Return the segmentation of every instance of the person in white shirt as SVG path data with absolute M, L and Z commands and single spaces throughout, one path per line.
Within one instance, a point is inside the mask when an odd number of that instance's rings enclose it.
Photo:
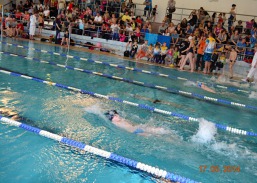
M 96 17 L 94 19 L 94 23 L 97 25 L 101 25 L 103 20 L 102 18 L 103 17 L 99 15 L 101 14 L 97 13 Z
M 58 14 L 60 14 L 62 10 L 66 9 L 65 8 L 65 0 L 58 0 Z
M 255 74 L 257 70 L 256 67 L 257 69 L 257 48 L 255 48 L 255 54 L 252 61 L 251 65 L 251 69 L 250 69 L 248 74 L 247 77 L 246 81 L 248 82 L 252 82 L 254 79 Z
M 29 31 L 30 39 L 33 40 L 34 40 L 34 37 L 36 29 L 36 23 L 37 21 L 36 16 L 36 12 L 32 12 L 34 13 L 30 16 L 30 24 Z
M 119 36 L 119 32 L 120 28 L 116 22 L 116 20 L 111 26 L 112 31 L 113 35 L 113 40 L 118 40 Z

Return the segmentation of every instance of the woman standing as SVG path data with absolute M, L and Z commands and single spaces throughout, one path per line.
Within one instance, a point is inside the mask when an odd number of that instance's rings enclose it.
M 36 23 L 37 21 L 36 16 L 36 12 L 32 12 L 34 13 L 30 16 L 30 26 L 29 30 L 30 40 L 34 40 L 34 37 L 36 29 Z
M 194 46 L 195 46 L 193 37 L 191 35 L 188 39 L 190 43 L 188 48 L 181 52 L 181 53 L 185 53 L 188 52 L 185 58 L 181 64 L 180 66 L 180 70 L 183 70 L 187 60 L 189 59 L 190 61 L 191 72 L 194 72 L 194 61 L 193 56 L 194 58 Z

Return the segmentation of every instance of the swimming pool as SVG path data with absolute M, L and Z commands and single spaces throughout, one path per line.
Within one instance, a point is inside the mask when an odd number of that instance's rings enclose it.
M 212 125 L 202 121 L 200 131 L 198 123 L 189 122 L 142 110 L 122 104 L 95 98 L 20 78 L 10 76 L 0 73 L 1 81 L 1 105 L 17 111 L 20 115 L 29 119 L 26 123 L 100 148 L 164 169 L 201 182 L 250 182 L 256 179 L 257 167 L 256 163 L 257 157 L 256 139 L 252 137 L 246 137 L 215 130 Z M 155 180 L 148 175 L 91 155 L 76 150 L 10 126 L 0 125 L 1 141 L 1 169 L 1 179 L 5 182 L 26 182 L 30 181 L 47 182 L 154 182 Z M 255 124 L 256 112 L 249 110 L 211 103 L 145 87 L 57 67 L 1 54 L 1 67 L 36 77 L 95 92 L 120 98 L 134 102 L 150 105 L 161 109 L 202 118 L 250 131 L 256 132 L 257 128 Z M 121 69 L 108 67 L 70 58 L 67 59 L 63 57 L 5 45 L 1 45 L 1 50 L 54 62 L 71 66 L 105 73 L 114 74 L 118 76 L 177 88 L 210 96 L 222 98 L 237 102 L 241 102 L 251 105 L 255 105 L 256 101 L 245 94 L 231 93 L 217 88 L 218 94 L 211 94 L 185 83 L 170 79 Z M 210 82 L 210 78 L 205 76 L 172 70 L 153 66 L 145 65 L 111 57 L 70 50 L 68 54 L 122 65 L 189 78 L 206 82 Z M 162 127 L 166 129 L 161 135 L 155 136 L 143 137 L 128 133 L 112 125 L 102 114 L 109 109 L 115 109 L 119 111 L 121 116 L 131 121 L 135 124 L 142 124 L 144 128 L 151 127 Z M 18 44 L 61 53 L 67 53 L 66 48 L 42 45 L 31 42 L 14 41 Z M 240 166 L 240 173 L 210 172 L 210 166 L 219 166 L 221 171 L 225 165 Z M 202 164 L 208 166 L 206 172 L 200 172 L 199 168 Z M 166 103 L 153 104 L 151 99 L 158 99 Z M 9 38 L 7 42 L 13 42 Z

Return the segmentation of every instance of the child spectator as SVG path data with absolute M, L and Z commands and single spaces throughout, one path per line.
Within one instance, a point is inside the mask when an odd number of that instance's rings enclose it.
M 160 49 L 160 45 L 158 44 L 156 44 L 153 52 L 153 60 L 151 60 L 157 63 L 159 62 L 160 58 L 160 54 L 161 50 Z
M 148 49 L 148 42 L 146 39 L 143 45 L 142 45 L 136 57 L 137 60 L 142 58 L 145 57 L 146 57 Z
M 16 36 L 22 36 L 22 35 L 24 31 L 24 27 L 22 22 L 18 22 L 17 26 L 16 27 L 15 32 Z
M 171 46 L 169 50 L 167 52 L 165 59 L 165 65 L 168 66 L 170 65 L 171 67 L 171 63 L 173 66 L 173 61 L 174 63 L 173 58 L 173 54 L 174 50 L 172 46 Z
M 217 63 L 216 64 L 216 73 L 218 74 L 222 68 L 222 74 L 224 74 L 224 69 L 223 68 L 225 67 L 226 61 L 225 53 L 223 52 L 222 52 Z
M 161 47 L 160 58 L 159 64 L 165 64 L 165 58 L 167 53 L 167 49 L 168 49 L 166 45 L 166 42 L 164 42 Z
M 137 38 L 137 42 L 139 43 L 140 42 L 140 38 L 141 32 L 139 27 L 137 27 L 135 31 L 135 35 Z
M 178 60 L 180 56 L 180 54 L 177 46 L 176 46 L 173 53 L 173 65 L 177 65 L 176 66 L 178 65 Z
M 120 41 L 121 42 L 125 42 L 126 37 L 125 32 L 126 31 L 121 31 L 119 35 Z
M 136 40 L 132 46 L 132 47 L 130 51 L 130 58 L 134 58 L 134 57 L 137 52 L 138 46 L 138 45 Z
M 152 60 L 153 58 L 153 46 L 151 43 L 150 46 L 149 46 L 146 54 L 147 60 L 148 61 Z

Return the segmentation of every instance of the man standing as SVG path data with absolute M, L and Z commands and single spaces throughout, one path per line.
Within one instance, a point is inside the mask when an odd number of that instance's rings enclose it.
M 62 25 L 61 24 L 61 19 L 60 15 L 58 15 L 55 22 L 56 29 L 55 44 L 58 44 L 58 38 L 60 37 L 59 34 L 60 34 Z
M 36 17 L 36 12 L 34 11 L 32 15 L 30 17 L 30 25 L 29 30 L 30 40 L 34 40 L 34 37 L 36 29 L 36 20 L 37 22 Z
M 150 17 L 150 14 L 152 10 L 152 0 L 145 0 L 144 3 L 144 5 L 146 5 L 144 9 L 144 16 L 146 16 L 146 12 L 148 12 L 147 18 L 148 17 Z
M 228 19 L 228 30 L 231 35 L 231 28 L 233 24 L 236 19 L 236 5 L 234 4 L 232 4 L 232 7 L 229 13 L 230 13 L 230 17 Z
M 248 74 L 247 77 L 246 81 L 248 82 L 252 82 L 255 74 L 256 73 L 257 63 L 257 46 L 255 49 L 255 54 L 252 61 L 251 65 L 251 69 L 250 69 Z
M 206 39 L 206 44 L 204 50 L 205 50 L 204 53 L 203 59 L 205 62 L 205 69 L 204 73 L 207 74 L 205 73 L 209 74 L 210 73 L 210 69 L 212 60 L 212 55 L 214 51 L 216 43 L 215 39 L 213 38 L 213 34 L 211 33 L 209 33 L 209 38 Z
M 58 0 L 58 14 L 60 14 L 62 10 L 66 9 L 65 8 L 65 0 Z
M 175 5 L 176 4 L 175 0 L 169 0 L 168 3 L 167 7 L 168 9 L 169 15 L 168 13 L 169 22 L 172 22 L 172 12 L 173 14 L 176 10 Z

